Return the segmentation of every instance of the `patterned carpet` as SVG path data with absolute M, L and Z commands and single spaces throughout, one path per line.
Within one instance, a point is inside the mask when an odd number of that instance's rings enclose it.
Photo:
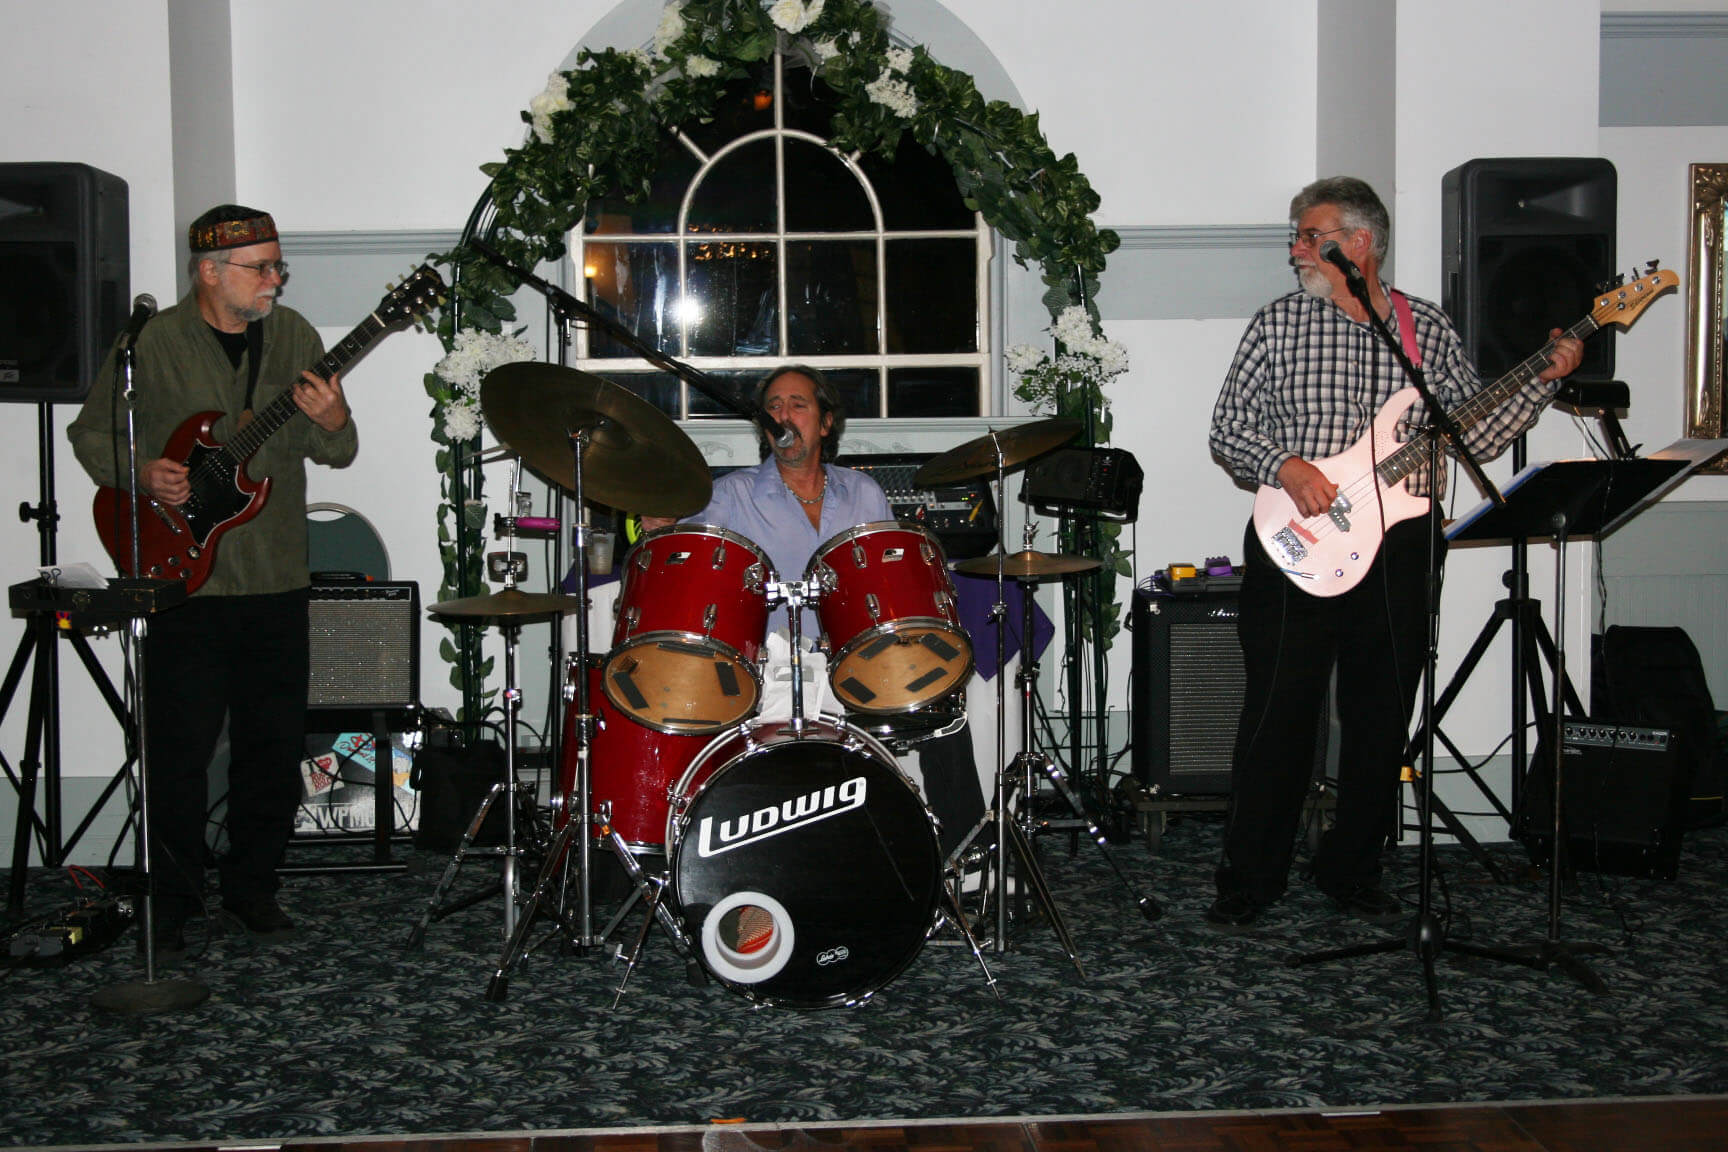
M 11 968 L 0 1010 L 0 1146 L 488 1132 L 695 1123 L 719 1117 L 773 1122 L 1088 1114 L 1728 1092 L 1727 831 L 1689 834 L 1675 883 L 1582 875 L 1563 908 L 1563 936 L 1610 948 L 1587 960 L 1613 994 L 1595 997 L 1568 975 L 1447 953 L 1433 966 L 1444 1015 L 1431 1023 L 1415 950 L 1291 968 L 1292 956 L 1374 939 L 1377 931 L 1341 917 L 1301 882 L 1248 936 L 1222 937 L 1202 927 L 1219 828 L 1214 817 L 1189 815 L 1168 829 L 1154 857 L 1140 841 L 1112 849 L 1126 884 L 1096 847 L 1059 834 L 1039 840 L 1040 858 L 1087 975 L 1081 979 L 1046 921 L 1030 913 L 1012 925 L 1010 950 L 985 954 L 1001 997 L 998 1003 L 969 950 L 939 937 L 861 1008 L 815 1011 L 763 1008 L 720 986 L 692 987 L 681 960 L 657 931 L 618 1005 L 619 963 L 546 945 L 516 973 L 504 1004 L 484 998 L 501 946 L 503 906 L 495 897 L 432 924 L 419 951 L 403 948 L 448 858 L 417 852 L 408 874 L 329 874 L 291 879 L 283 902 L 307 929 L 300 941 L 271 948 L 195 932 L 195 973 L 211 994 L 196 1010 L 147 1016 L 108 1015 L 91 1007 L 91 994 L 142 975 L 130 932 L 112 949 L 58 968 Z M 1497 885 L 1457 850 L 1442 850 L 1436 906 L 1450 905 L 1450 939 L 1513 945 L 1541 943 L 1547 929 L 1546 885 L 1531 876 L 1521 848 L 1495 848 L 1514 882 Z M 63 905 L 72 889 L 60 876 L 31 881 L 32 911 Z M 1411 893 L 1417 854 L 1396 851 L 1390 876 Z M 495 863 L 470 863 L 459 878 L 458 893 L 483 887 Z M 1133 906 L 1137 894 L 1154 894 L 1166 915 L 1150 923 Z

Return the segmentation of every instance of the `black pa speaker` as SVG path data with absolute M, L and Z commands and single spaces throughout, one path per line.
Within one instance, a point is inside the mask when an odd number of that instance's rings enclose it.
M 1022 486 L 1021 500 L 1048 514 L 1059 514 L 1077 511 L 1095 512 L 1113 519 L 1128 521 L 1136 520 L 1143 483 L 1143 472 L 1132 454 L 1118 448 L 1093 447 L 1062 449 L 1043 455 L 1028 466 Z
M 308 707 L 312 709 L 387 709 L 414 707 L 419 702 L 419 596 L 416 582 L 315 583 L 311 590 L 309 618 L 311 667 Z
M 1589 313 L 1598 287 L 1615 276 L 1617 181 L 1614 165 L 1602 158 L 1489 158 L 1472 160 L 1444 175 L 1442 183 L 1443 249 L 1443 306 L 1458 329 L 1466 351 L 1485 380 L 1499 379 L 1546 344 L 1551 328 L 1565 329 Z M 1614 357 L 1611 329 L 1585 341 L 1583 360 L 1573 378 L 1584 381 L 1612 380 Z
M 82 402 L 109 346 L 127 319 L 129 308 L 129 237 L 127 184 L 120 178 L 80 163 L 0 163 L 0 402 Z
M 1682 741 L 1668 730 L 1636 727 L 1605 719 L 1564 721 L 1561 775 L 1561 830 L 1566 844 L 1564 860 L 1579 871 L 1671 880 L 1676 876 L 1687 801 L 1686 775 L 1680 753 Z M 1546 740 L 1539 743 L 1526 775 L 1514 821 L 1514 833 L 1538 865 L 1546 865 L 1552 854 L 1553 834 L 1552 765 Z
M 1142 588 L 1135 591 L 1132 608 L 1134 693 L 1132 766 L 1137 782 L 1159 794 L 1182 796 L 1228 795 L 1231 790 L 1231 765 L 1245 690 L 1245 675 L 1237 631 L 1239 597 L 1235 590 L 1165 595 Z M 1314 777 L 1324 778 L 1330 744 L 1330 692 L 1317 730 Z

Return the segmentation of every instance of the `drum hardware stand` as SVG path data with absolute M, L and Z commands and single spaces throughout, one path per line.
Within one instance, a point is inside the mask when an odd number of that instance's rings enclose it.
M 694 946 L 677 918 L 663 899 L 670 880 L 668 873 L 650 875 L 629 851 L 621 836 L 610 824 L 610 805 L 606 804 L 601 817 L 601 826 L 614 852 L 620 857 L 626 872 L 637 888 L 613 922 L 613 926 L 620 925 L 633 903 L 640 898 L 644 903 L 644 918 L 633 944 L 624 958 L 626 962 L 613 1002 L 614 1009 L 621 1003 L 627 985 L 644 949 L 650 928 L 657 922 L 685 961 L 687 979 L 694 985 L 706 984 L 706 976 L 696 957 Z
M 516 778 L 515 742 L 517 713 L 521 698 L 516 671 L 517 646 L 521 626 L 511 617 L 502 620 L 501 630 L 505 643 L 505 687 L 504 692 L 506 755 L 505 778 L 492 784 L 478 807 L 430 899 L 421 918 L 406 940 L 406 948 L 419 947 L 430 923 L 502 892 L 504 903 L 504 933 L 507 938 L 516 930 L 518 893 L 517 860 L 526 852 L 518 837 L 518 808 L 526 804 L 532 813 L 533 797 Z M 499 856 L 503 862 L 502 877 L 498 886 L 447 906 L 440 904 L 469 856 Z M 505 842 L 502 846 L 478 847 L 473 845 L 494 805 L 501 798 L 505 798 L 504 817 Z M 514 587 L 514 577 L 507 579 L 507 588 Z
M 1030 716 L 1022 715 L 1022 754 L 1011 763 L 1007 759 L 1005 670 L 1007 665 L 1005 565 L 995 565 L 997 595 L 988 615 L 996 626 L 997 667 L 996 688 L 998 769 L 995 793 L 995 948 L 998 953 L 1007 951 L 1009 912 L 1009 848 L 1018 862 L 1017 875 L 1024 881 L 1048 919 L 1061 947 L 1084 980 L 1085 972 L 1065 922 L 1050 893 L 1025 828 L 1010 810 L 1015 792 L 1022 794 L 1026 809 L 1021 818 L 1029 820 L 1032 791 L 1031 763 L 1025 757 L 1033 750 Z M 994 449 L 996 498 L 999 508 L 1004 504 L 1006 455 L 994 430 L 988 434 Z M 1035 666 L 1029 631 L 1023 638 L 1021 681 L 1030 688 L 1025 678 L 1028 665 Z M 1025 530 L 1028 549 L 1033 531 L 1028 522 Z M 1031 611 L 1029 588 L 1026 603 Z M 1024 770 L 1016 776 L 1016 766 Z
M 576 660 L 579 674 L 574 677 L 576 717 L 575 729 L 577 762 L 575 785 L 564 825 L 550 842 L 540 873 L 520 919 L 509 936 L 497 968 L 486 989 L 486 999 L 497 1003 L 507 999 L 509 974 L 525 957 L 528 950 L 527 933 L 555 877 L 565 865 L 572 838 L 576 838 L 576 889 L 578 905 L 575 925 L 566 927 L 571 945 L 581 952 L 600 943 L 605 936 L 594 932 L 592 897 L 593 841 L 595 822 L 591 793 L 591 759 L 595 720 L 586 672 L 590 646 L 588 613 L 589 603 L 587 539 L 580 539 L 575 543 Z M 585 509 L 583 458 L 594 432 L 606 424 L 604 417 L 587 420 L 568 430 L 576 507 Z M 613 833 L 609 839 L 626 872 L 639 877 L 642 873 L 620 837 Z

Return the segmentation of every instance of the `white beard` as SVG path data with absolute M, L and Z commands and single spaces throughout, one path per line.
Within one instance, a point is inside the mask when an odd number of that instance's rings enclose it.
M 1334 291 L 1333 285 L 1318 268 L 1311 266 L 1297 266 L 1297 272 L 1300 285 L 1305 292 L 1318 299 L 1327 300 L 1332 298 Z

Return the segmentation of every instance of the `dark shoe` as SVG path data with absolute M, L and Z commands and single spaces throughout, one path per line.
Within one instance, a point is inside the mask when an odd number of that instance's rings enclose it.
M 1395 896 L 1378 887 L 1362 887 L 1340 894 L 1331 894 L 1333 901 L 1343 911 L 1361 920 L 1378 925 L 1391 924 L 1403 919 L 1407 913 L 1401 901 Z
M 1218 897 L 1206 912 L 1204 918 L 1206 925 L 1215 931 L 1231 934 L 1246 932 L 1257 922 L 1266 906 L 1246 895 L 1238 893 Z
M 244 898 L 224 898 L 222 904 L 222 919 L 226 926 L 261 942 L 273 942 L 291 939 L 298 934 L 296 925 L 283 911 L 272 896 Z
M 183 962 L 188 951 L 185 936 L 185 918 L 177 915 L 170 915 L 157 912 L 154 918 L 153 942 L 155 964 L 164 967 L 173 966 Z M 137 936 L 137 948 L 141 956 L 145 951 L 145 938 L 141 920 Z

